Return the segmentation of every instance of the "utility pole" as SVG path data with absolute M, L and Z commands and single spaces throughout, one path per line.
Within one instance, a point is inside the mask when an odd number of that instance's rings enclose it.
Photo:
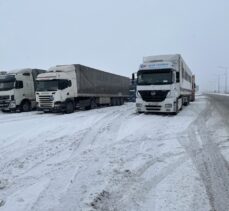
M 218 93 L 220 93 L 220 74 L 218 74 Z
M 227 70 L 226 68 L 225 71 L 225 95 L 227 92 L 227 82 L 228 78 L 226 77 L 228 77 Z

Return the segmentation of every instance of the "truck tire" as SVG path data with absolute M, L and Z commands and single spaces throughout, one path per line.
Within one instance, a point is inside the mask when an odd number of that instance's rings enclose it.
M 190 97 L 188 97 L 188 100 L 187 105 L 191 104 L 190 103 Z
M 115 98 L 115 104 L 116 106 L 120 106 L 121 104 L 121 99 L 119 98 Z
M 121 103 L 120 105 L 123 105 L 124 103 L 124 98 L 122 98 L 120 99 Z
M 90 103 L 91 110 L 92 109 L 94 109 L 98 107 L 97 102 L 96 104 L 96 99 L 93 98 Z
M 186 106 L 188 105 L 188 100 L 185 96 L 183 100 L 183 105 Z
M 96 102 L 96 98 L 91 98 L 89 104 L 83 108 L 86 110 L 88 110 L 93 109 L 98 107 L 98 106 Z
M 23 101 L 20 107 L 20 111 L 23 112 L 29 112 L 31 109 L 31 105 L 29 101 L 27 100 L 25 101 Z
M 177 115 L 179 111 L 178 104 L 178 100 L 176 100 L 175 104 L 174 102 L 175 106 L 175 112 L 174 110 L 173 115 Z
M 75 112 L 74 111 L 74 106 L 73 102 L 69 101 L 67 102 L 66 103 L 66 112 L 67 114 Z
M 181 100 L 181 106 L 180 111 L 183 110 L 183 104 Z
M 115 106 L 115 98 L 111 98 L 111 101 L 110 106 Z
M 117 106 L 120 106 L 121 104 L 121 99 L 119 98 L 115 99 L 117 100 Z

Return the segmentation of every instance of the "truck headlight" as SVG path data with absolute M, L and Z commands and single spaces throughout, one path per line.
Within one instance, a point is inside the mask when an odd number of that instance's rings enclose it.
M 56 107 L 60 107 L 61 106 L 61 102 L 55 102 L 54 105 Z
M 10 108 L 15 108 L 16 106 L 16 105 L 15 101 L 11 101 L 9 105 Z
M 136 103 L 136 107 L 142 107 L 142 103 Z
M 165 104 L 165 108 L 172 108 L 172 104 Z
M 175 96 L 175 93 L 171 91 L 169 91 L 167 95 L 167 97 L 172 98 L 176 97 Z

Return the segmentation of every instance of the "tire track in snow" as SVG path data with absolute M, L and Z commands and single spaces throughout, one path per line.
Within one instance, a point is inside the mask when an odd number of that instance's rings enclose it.
M 174 154 L 166 153 L 157 158 L 149 160 L 144 164 L 140 166 L 140 167 L 133 171 L 126 170 L 117 172 L 113 175 L 113 179 L 111 180 L 109 185 L 99 194 L 95 197 L 93 201 L 89 204 L 94 210 L 111 211 L 116 211 L 123 210 L 121 211 L 136 210 L 141 210 L 141 204 L 144 200 L 148 193 L 167 177 L 173 173 L 178 168 L 188 159 L 184 156 L 179 157 L 175 162 L 171 163 L 165 167 L 157 174 L 148 180 L 143 179 L 143 175 L 158 162 L 163 162 L 167 159 L 169 159 L 173 156 L 179 156 L 184 153 L 180 153 Z M 107 194 L 103 194 L 104 191 Z
M 209 119 L 215 117 L 211 116 L 214 109 L 209 102 L 209 106 L 204 110 L 200 116 L 190 127 L 187 131 L 188 137 L 184 138 L 180 138 L 180 142 L 183 146 L 191 159 L 199 174 L 205 187 L 208 196 L 209 202 L 211 206 L 213 211 L 223 211 L 228 210 L 229 206 L 229 167 L 227 162 L 221 153 L 219 148 L 217 144 L 209 134 L 210 128 L 206 125 Z
M 72 167 L 73 174 L 69 174 L 69 176 L 64 176 L 65 181 L 69 181 L 69 183 L 66 188 L 65 192 L 68 192 L 72 190 L 72 185 L 73 187 L 74 180 L 76 180 L 78 175 L 80 171 L 82 171 L 81 167 L 82 165 L 84 170 L 85 170 L 89 168 L 88 163 L 88 154 L 84 151 L 90 149 L 90 145 L 93 146 L 96 141 L 100 140 L 100 135 L 103 136 L 102 134 L 107 133 L 107 131 L 110 131 L 111 127 L 109 126 L 110 122 L 114 122 L 116 119 L 120 119 L 121 114 L 119 113 L 125 113 L 126 111 L 132 109 L 128 107 L 127 108 L 123 110 L 122 108 L 114 111 L 109 111 L 101 118 L 96 121 L 93 128 L 89 127 L 85 133 L 79 138 L 80 140 L 77 146 L 73 147 L 72 148 L 71 157 L 70 155 L 69 159 L 61 163 L 61 167 L 62 165 L 64 169 L 66 165 L 67 170 L 68 169 L 67 164 L 69 167 L 69 163 L 79 163 L 78 167 L 74 167 L 74 164 Z M 49 196 L 53 193 L 55 189 L 58 184 L 54 178 L 54 181 L 50 182 L 49 186 L 42 192 L 42 196 L 37 199 L 36 203 L 34 203 L 33 208 L 35 210 L 39 210 L 39 207 L 42 206 L 44 200 L 45 202 L 45 196 Z M 76 168 L 76 170 L 73 169 Z
M 28 151 L 21 153 L 20 157 L 16 156 L 12 161 L 12 157 L 7 163 L 6 160 L 0 165 L 2 174 L 3 172 L 6 177 L 10 177 L 11 183 L 14 183 L 12 187 L 11 185 L 4 191 L 4 195 L 9 195 L 17 190 L 23 189 L 36 183 L 39 178 L 46 177 L 55 177 L 54 172 L 61 170 L 59 165 L 53 167 L 51 166 L 47 167 L 46 164 L 51 160 L 56 158 L 54 157 L 59 157 L 62 153 L 72 147 L 70 154 L 70 158 L 62 162 L 60 166 L 64 166 L 69 164 L 69 162 L 76 162 L 75 153 L 79 147 L 82 143 L 86 134 L 91 132 L 90 128 L 85 129 L 87 130 L 82 131 L 78 131 L 70 137 L 62 137 L 54 139 L 49 140 L 45 142 L 39 142 L 39 145 L 35 147 Z M 114 113 L 118 113 L 118 111 L 108 111 L 93 123 L 97 125 L 101 120 L 102 122 Z M 16 167 L 17 169 L 17 164 L 24 163 L 25 160 L 28 163 L 23 164 L 22 168 L 20 168 L 20 172 L 15 173 L 17 174 L 12 179 L 11 173 Z M 34 177 L 29 175 L 32 175 L 33 170 L 40 168 L 45 170 L 40 171 L 39 174 Z M 52 190 L 52 182 L 42 193 L 48 192 L 51 187 Z M 103 110 L 99 110 L 93 113 L 101 113 Z M 47 156 L 45 154 L 47 153 L 47 149 L 51 149 Z M 4 150 L 5 153 L 7 153 L 7 146 Z M 77 136 L 79 138 L 73 138 Z M 83 133 L 80 135 L 78 134 Z M 75 158 L 74 160 L 71 159 Z

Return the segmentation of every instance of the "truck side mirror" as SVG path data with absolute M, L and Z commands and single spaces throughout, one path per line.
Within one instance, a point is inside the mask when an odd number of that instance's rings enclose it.
M 180 73 L 178 72 L 176 72 L 176 83 L 179 83 L 180 81 Z
M 135 84 L 135 75 L 136 74 L 132 73 L 132 77 L 131 84 Z
M 132 81 L 136 80 L 135 79 L 135 75 L 136 74 L 132 73 Z

